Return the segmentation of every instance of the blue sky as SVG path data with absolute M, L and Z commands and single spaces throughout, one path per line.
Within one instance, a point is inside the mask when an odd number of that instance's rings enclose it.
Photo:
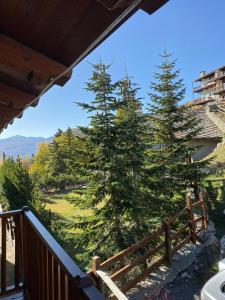
M 128 73 L 141 88 L 139 95 L 144 98 L 144 104 L 148 101 L 149 84 L 156 66 L 160 63 L 159 53 L 166 48 L 169 51 L 174 53 L 174 57 L 178 59 L 177 65 L 181 70 L 181 75 L 187 87 L 185 101 L 192 99 L 192 81 L 197 78 L 201 70 L 209 71 L 225 64 L 225 29 L 224 22 L 225 0 L 171 0 L 164 6 L 151 16 L 140 10 L 124 24 L 74 69 L 72 79 L 63 87 L 53 87 L 42 97 L 37 108 L 28 108 L 21 119 L 17 119 L 1 134 L 0 138 L 5 138 L 14 135 L 37 136 L 47 137 L 53 135 L 58 128 L 65 129 L 69 126 L 74 127 L 88 124 L 87 114 L 77 106 L 73 101 L 88 101 L 93 97 L 84 90 L 84 84 L 91 75 L 91 66 L 88 62 L 95 63 L 101 58 L 104 63 L 113 63 L 111 69 L 112 78 L 116 80 L 124 76 L 126 68 Z

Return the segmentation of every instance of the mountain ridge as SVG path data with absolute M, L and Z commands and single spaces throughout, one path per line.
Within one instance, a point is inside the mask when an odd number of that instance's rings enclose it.
M 4 152 L 7 157 L 11 157 L 15 158 L 19 156 L 24 157 L 32 156 L 32 155 L 36 153 L 38 144 L 41 143 L 48 143 L 52 141 L 53 137 L 47 137 L 49 138 L 41 137 L 34 137 L 30 136 L 28 137 L 20 135 L 14 135 L 16 136 L 7 137 L 9 138 L 0 139 L 0 156 L 2 156 L 3 152 Z

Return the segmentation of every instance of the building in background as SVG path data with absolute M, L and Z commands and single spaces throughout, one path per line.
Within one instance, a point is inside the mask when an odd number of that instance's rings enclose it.
M 195 99 L 195 102 L 206 103 L 213 102 L 215 101 L 219 103 L 225 103 L 225 65 L 208 73 L 204 72 L 206 71 L 201 71 L 200 73 L 200 77 L 193 82 L 193 93 L 197 93 L 198 95 L 197 99 Z

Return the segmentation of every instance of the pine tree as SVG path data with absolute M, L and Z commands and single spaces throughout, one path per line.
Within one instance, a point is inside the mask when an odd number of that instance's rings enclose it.
M 147 180 L 145 169 L 145 155 L 146 147 L 145 143 L 146 125 L 146 120 L 141 108 L 141 101 L 136 95 L 137 89 L 128 78 L 126 78 L 116 83 L 112 83 L 111 78 L 107 71 L 109 67 L 101 63 L 94 66 L 93 74 L 90 80 L 87 84 L 87 90 L 95 93 L 95 100 L 88 104 L 78 104 L 83 108 L 91 113 L 91 119 L 90 126 L 85 128 L 81 128 L 86 145 L 84 156 L 88 154 L 88 160 L 80 165 L 80 169 L 85 176 L 86 188 L 84 194 L 73 202 L 83 208 L 92 208 L 92 214 L 82 217 L 80 223 L 76 225 L 86 229 L 80 236 L 81 240 L 80 257 L 83 263 L 93 254 L 97 254 L 104 258 L 109 256 L 138 240 L 141 236 L 145 235 L 150 223 L 151 208 L 149 205 L 149 190 L 144 187 Z
M 197 149 L 190 143 L 198 133 L 200 129 L 198 125 L 198 121 L 196 116 L 191 109 L 186 106 L 181 104 L 185 94 L 185 90 L 183 82 L 179 77 L 181 72 L 176 69 L 176 61 L 170 61 L 170 55 L 166 51 L 161 55 L 163 60 L 154 77 L 156 81 L 150 85 L 152 91 L 150 94 L 151 103 L 149 106 L 149 120 L 151 131 L 153 137 L 152 144 L 149 151 L 149 173 L 154 179 L 153 186 L 155 182 L 155 190 L 170 202 L 175 196 L 184 194 L 187 189 L 194 188 L 196 193 L 196 188 L 200 185 L 204 174 L 203 173 L 204 162 L 196 162 L 190 163 L 190 159 Z M 161 149 L 156 149 L 157 145 Z
M 52 176 L 57 176 L 65 172 L 66 168 L 62 153 L 58 142 L 57 141 L 55 137 L 49 146 L 49 169 Z
M 149 202 L 151 198 L 150 194 L 146 188 L 146 181 L 147 181 L 145 168 L 146 154 L 146 118 L 142 111 L 142 106 L 141 99 L 137 98 L 137 93 L 138 89 L 127 76 L 124 79 L 119 81 L 118 88 L 118 104 L 119 108 L 117 112 L 115 126 L 116 138 L 115 173 L 117 177 L 115 181 L 118 182 L 118 194 L 126 210 L 126 213 L 123 219 L 126 224 L 125 229 L 128 231 L 124 233 L 124 239 L 130 243 L 141 238 L 150 229 L 149 220 L 150 222 L 151 209 Z
M 15 161 L 11 159 L 6 159 L 5 163 L 1 166 L 0 175 L 1 173 L 0 186 L 0 193 L 2 197 L 4 206 L 9 209 L 20 209 L 24 206 L 33 204 L 32 203 L 34 186 L 32 181 L 26 168 L 22 164 L 19 158 Z
M 62 135 L 63 133 L 64 132 L 60 129 L 58 129 L 54 136 L 54 137 L 58 137 Z
M 115 191 L 117 182 L 113 182 L 114 172 L 115 139 L 116 139 L 114 126 L 115 114 L 117 103 L 115 96 L 115 92 L 116 84 L 112 83 L 111 77 L 106 70 L 110 67 L 100 63 L 93 66 L 93 71 L 91 79 L 86 83 L 86 89 L 95 94 L 95 99 L 88 104 L 84 103 L 77 103 L 91 115 L 90 127 L 81 127 L 80 129 L 84 137 L 86 145 L 84 156 L 88 155 L 89 159 L 88 163 L 81 164 L 80 170 L 87 185 L 84 195 L 74 203 L 84 208 L 93 208 L 91 216 L 84 216 L 81 220 L 80 226 L 85 229 L 81 236 L 81 244 L 83 248 L 81 252 L 85 251 L 87 256 L 92 255 L 98 250 L 107 256 L 107 252 L 111 254 L 113 250 L 123 247 L 123 240 L 121 218 L 122 211 L 121 210 L 122 202 Z M 82 262 L 86 258 L 82 254 Z

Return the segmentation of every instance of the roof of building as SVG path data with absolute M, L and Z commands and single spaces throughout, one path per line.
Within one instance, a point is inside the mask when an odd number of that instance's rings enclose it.
M 195 138 L 196 139 L 210 139 L 221 140 L 223 137 L 223 133 L 209 117 L 206 113 L 206 110 L 204 109 L 196 109 L 198 110 L 194 110 L 199 120 L 199 126 L 201 127 L 201 131 L 200 132 Z
M 214 73 L 219 70 L 224 70 L 225 69 L 225 65 L 220 66 L 222 67 L 217 68 L 210 72 L 206 73 L 195 80 L 192 82 L 197 82 L 202 80 L 204 78 L 208 77 Z
M 132 15 L 139 9 L 141 9 L 151 14 L 161 6 L 169 0 L 166 0 L 57 0 L 52 1 L 28 0 L 18 0 L 16 1 L 1 1 L 0 6 L 0 126 L 0 130 L 4 128 L 16 117 L 21 116 L 24 110 L 31 105 L 36 105 L 41 95 L 54 84 L 62 86 L 70 79 L 72 73 L 71 69 L 75 66 L 87 55 Z

